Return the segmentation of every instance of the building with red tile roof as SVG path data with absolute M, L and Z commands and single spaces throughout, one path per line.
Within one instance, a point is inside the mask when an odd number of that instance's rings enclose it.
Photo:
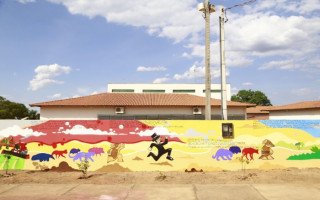
M 33 107 L 40 107 L 41 111 L 40 112 L 41 119 L 204 119 L 205 97 L 186 94 L 148 93 L 103 93 L 99 94 L 74 98 L 30 104 Z M 227 101 L 229 119 L 246 119 L 246 108 L 256 106 L 253 104 Z M 221 100 L 215 99 L 211 99 L 212 111 L 212 119 L 221 119 Z
M 255 107 L 251 107 L 247 108 L 247 119 L 252 120 L 268 120 L 269 118 L 269 111 L 263 109 L 267 109 L 272 107 L 270 106 L 257 106 Z
M 320 100 L 316 101 L 307 101 L 290 104 L 285 105 L 281 106 L 275 106 L 268 108 L 268 107 L 261 110 L 265 111 L 269 111 L 269 118 L 272 119 L 320 119 Z

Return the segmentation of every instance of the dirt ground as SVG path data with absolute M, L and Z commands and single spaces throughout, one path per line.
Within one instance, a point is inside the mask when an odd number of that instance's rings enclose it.
M 39 184 L 106 184 L 110 185 L 115 184 L 277 184 L 281 183 L 292 184 L 309 184 L 311 185 L 320 183 L 320 168 L 309 168 L 305 169 L 291 168 L 286 169 L 277 169 L 264 171 L 262 170 L 245 170 L 245 178 L 243 178 L 243 171 L 226 171 L 226 170 L 214 172 L 199 172 L 194 169 L 188 171 L 195 171 L 193 172 L 159 172 L 161 171 L 148 172 L 88 172 L 88 179 L 79 179 L 83 174 L 79 171 L 72 171 L 64 172 L 52 170 L 46 171 L 38 171 L 10 170 L 9 173 L 15 173 L 9 177 L 4 177 L 5 171 L 1 170 L 0 173 L 0 184 L 20 184 L 24 183 Z

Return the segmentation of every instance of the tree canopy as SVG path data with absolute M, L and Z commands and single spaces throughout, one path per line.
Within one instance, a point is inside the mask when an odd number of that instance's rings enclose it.
M 0 119 L 20 119 L 28 117 L 30 119 L 39 119 L 39 114 L 34 110 L 29 110 L 25 105 L 20 103 L 12 102 L 1 96 L 0 97 Z
M 247 103 L 258 104 L 256 105 L 267 106 L 273 106 L 268 98 L 264 93 L 260 91 L 244 90 L 240 90 L 236 95 L 232 95 L 231 100 L 232 101 Z

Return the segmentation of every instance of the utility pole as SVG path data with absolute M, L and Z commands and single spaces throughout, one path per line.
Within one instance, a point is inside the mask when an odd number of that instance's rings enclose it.
M 226 83 L 226 74 L 225 55 L 225 48 L 224 29 L 224 8 L 225 7 L 221 6 L 220 11 L 221 16 L 219 17 L 220 31 L 220 62 L 221 80 L 221 110 L 222 120 L 227 120 L 227 110 Z
M 205 0 L 205 2 L 203 3 L 198 4 L 198 10 L 203 12 L 204 13 L 205 25 L 205 76 L 206 74 L 205 81 L 206 100 L 205 109 L 205 120 L 211 120 L 211 83 L 210 64 L 210 13 L 214 12 L 215 10 L 215 6 L 210 4 L 209 0 Z

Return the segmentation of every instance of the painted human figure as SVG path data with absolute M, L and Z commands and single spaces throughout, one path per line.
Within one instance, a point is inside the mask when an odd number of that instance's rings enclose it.
M 172 150 L 171 148 L 165 149 L 164 146 L 165 145 L 168 143 L 168 136 L 165 137 L 165 142 L 162 143 L 161 140 L 160 135 L 158 135 L 155 133 L 150 137 L 154 138 L 151 140 L 155 143 L 151 143 L 151 144 L 148 150 L 150 151 L 150 152 L 147 157 L 148 157 L 152 156 L 155 161 L 159 160 L 161 156 L 162 156 L 167 153 L 168 153 L 167 157 L 166 158 L 171 161 L 174 160 L 171 156 L 171 152 Z M 158 155 L 155 155 L 152 151 L 151 153 L 152 147 L 156 147 L 158 150 Z

